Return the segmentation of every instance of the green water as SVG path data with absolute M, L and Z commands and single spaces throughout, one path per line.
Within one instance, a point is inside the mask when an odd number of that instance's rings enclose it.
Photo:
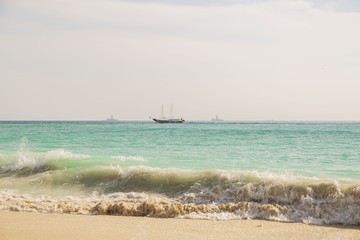
M 226 220 L 256 218 L 279 221 L 302 222 L 314 224 L 329 224 L 360 225 L 360 123 L 231 122 L 216 123 L 200 122 L 177 124 L 160 124 L 149 122 L 0 122 L 0 210 L 71 213 L 76 214 L 105 214 L 134 216 L 203 218 Z
M 145 166 L 159 168 L 172 168 L 196 170 L 222 169 L 232 171 L 252 171 L 282 174 L 289 174 L 327 178 L 339 178 L 360 179 L 360 123 L 305 123 L 229 122 L 220 123 L 198 122 L 179 124 L 158 124 L 151 122 L 120 122 L 116 123 L 96 122 L 0 122 L 0 160 L 3 165 L 15 161 L 30 162 L 45 161 L 48 157 L 68 168 L 76 167 L 83 168 L 102 166 Z

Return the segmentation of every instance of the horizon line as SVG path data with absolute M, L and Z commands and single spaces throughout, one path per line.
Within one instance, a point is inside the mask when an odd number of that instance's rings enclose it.
M 216 121 L 201 119 L 187 120 L 185 119 L 186 122 L 212 122 L 216 123 L 229 122 L 260 122 L 273 123 L 294 122 L 325 122 L 333 122 L 356 123 L 360 123 L 360 120 L 255 120 L 257 119 L 248 120 L 244 119 L 240 120 L 230 120 Z M 103 120 L 89 119 L 88 120 L 82 119 L 75 119 L 73 120 L 69 119 L 63 120 L 59 119 L 55 120 L 18 120 L 20 119 L 14 120 L 1 120 L 0 118 L 0 122 L 108 122 L 112 123 L 121 122 L 152 122 L 151 120 L 145 119 L 134 119 L 124 120 L 126 119 L 121 120 L 117 119 L 117 120 L 112 122 L 110 121 Z

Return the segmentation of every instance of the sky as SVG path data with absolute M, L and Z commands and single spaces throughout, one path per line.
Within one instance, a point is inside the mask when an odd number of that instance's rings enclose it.
M 208 120 L 216 115 L 227 120 L 275 120 L 360 121 L 360 0 L 190 0 L 128 0 L 0 0 L 0 120 L 102 120 L 112 115 L 121 120 L 146 120 L 150 116 L 159 116 L 163 104 L 165 113 L 169 113 L 172 103 L 174 107 L 174 115 L 189 120 Z

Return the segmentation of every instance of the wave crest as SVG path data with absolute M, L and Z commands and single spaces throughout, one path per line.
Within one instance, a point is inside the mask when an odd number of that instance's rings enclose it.
M 45 158 L 50 160 L 53 159 L 74 159 L 87 158 L 91 157 L 90 155 L 80 154 L 76 154 L 71 152 L 64 149 L 55 149 L 57 150 L 52 150 L 47 152 L 45 156 Z
M 240 219 L 263 219 L 288 222 L 301 222 L 313 224 L 333 224 L 356 225 L 360 225 L 360 208 L 359 203 L 349 199 L 339 202 L 331 202 L 315 203 L 308 198 L 304 198 L 301 204 L 297 205 L 278 204 L 272 203 L 250 202 L 245 201 L 234 203 L 210 204 L 202 204 L 186 203 L 159 195 L 140 193 L 126 193 L 97 196 L 82 198 L 71 197 L 57 198 L 46 197 L 42 196 L 38 197 L 27 195 L 19 195 L 3 191 L 0 195 L 0 210 L 41 212 L 104 215 L 143 216 L 162 218 L 196 218 L 217 220 Z
M 146 159 L 140 156 L 112 156 L 111 158 L 116 160 L 123 161 L 123 162 L 126 161 L 144 162 L 146 162 Z
M 76 159 L 89 158 L 89 155 L 80 154 L 76 154 L 71 152 L 64 149 L 58 149 L 49 151 L 45 153 L 39 153 L 31 152 L 28 146 L 28 142 L 26 138 L 22 138 L 22 139 L 17 152 L 16 155 L 11 155 L 7 156 L 0 153 L 0 160 L 2 160 L 0 167 L 0 174 L 9 173 L 19 175 L 30 175 L 48 171 L 55 170 L 58 168 L 56 163 L 58 160 L 69 159 Z
M 316 224 L 333 224 L 360 225 L 360 185 L 354 182 L 352 186 L 343 187 L 341 183 L 294 176 L 288 180 L 282 176 L 278 178 L 274 175 L 269 177 L 254 173 L 215 171 L 206 171 L 200 172 L 175 169 L 161 169 L 145 167 L 131 167 L 127 168 L 113 167 L 97 167 L 92 169 L 83 170 L 79 169 L 65 169 L 61 171 L 50 171 L 46 173 L 25 179 L 25 184 L 32 180 L 32 186 L 41 188 L 42 192 L 47 187 L 51 189 L 75 189 L 82 194 L 97 192 L 90 197 L 86 198 L 71 197 L 63 198 L 55 198 L 47 196 L 36 196 L 1 193 L 0 198 L 0 210 L 54 212 L 86 214 L 101 214 L 135 216 L 168 217 L 218 219 L 239 219 L 256 218 L 280 221 L 301 222 Z

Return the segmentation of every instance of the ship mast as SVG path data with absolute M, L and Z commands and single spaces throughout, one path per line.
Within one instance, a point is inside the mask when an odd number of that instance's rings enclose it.
M 173 104 L 171 104 L 171 110 L 170 117 L 173 118 Z

